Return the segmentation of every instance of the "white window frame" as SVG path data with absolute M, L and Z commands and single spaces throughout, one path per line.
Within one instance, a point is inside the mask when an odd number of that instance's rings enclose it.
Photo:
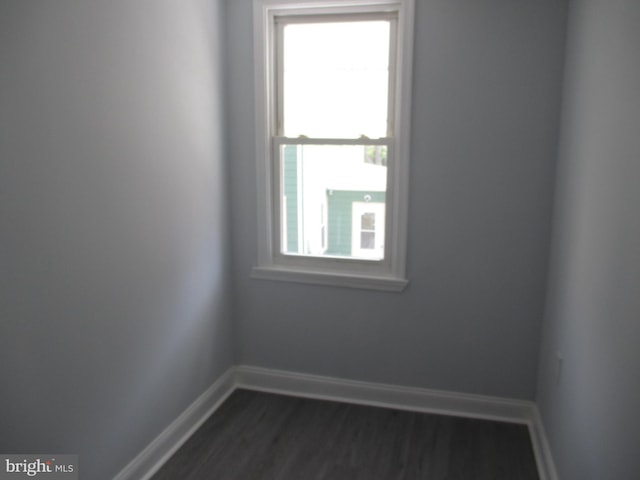
M 413 39 L 414 0 L 327 0 L 307 1 L 285 0 L 254 0 L 254 45 L 258 226 L 258 261 L 251 274 L 255 278 L 392 291 L 402 291 L 408 283 L 406 276 L 406 248 L 408 216 L 409 148 Z M 388 139 L 367 139 L 365 143 L 388 145 L 385 238 L 385 258 L 379 261 L 347 258 L 302 256 L 281 253 L 280 173 L 276 149 L 285 144 L 299 144 L 298 139 L 291 140 L 280 137 L 276 87 L 276 18 L 293 16 L 375 14 L 381 13 L 397 15 L 396 36 L 392 35 L 391 58 L 395 75 L 390 78 L 390 96 L 389 107 L 393 112 Z M 362 139 L 333 141 L 308 139 L 306 144 L 364 144 Z

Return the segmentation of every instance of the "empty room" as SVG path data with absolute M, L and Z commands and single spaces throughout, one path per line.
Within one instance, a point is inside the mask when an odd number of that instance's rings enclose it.
M 0 479 L 179 480 L 636 480 L 640 478 L 640 74 L 640 0 L 0 0 Z

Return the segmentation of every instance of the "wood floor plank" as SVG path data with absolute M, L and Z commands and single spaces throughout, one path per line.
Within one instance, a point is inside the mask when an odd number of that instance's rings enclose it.
M 237 389 L 154 476 L 153 480 L 472 480 L 539 480 L 527 426 L 522 425 L 421 413 L 319 400 L 306 399 Z

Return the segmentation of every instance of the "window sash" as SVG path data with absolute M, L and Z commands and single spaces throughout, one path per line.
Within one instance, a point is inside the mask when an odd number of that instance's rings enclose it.
M 274 37 L 273 41 L 275 48 L 270 58 L 271 68 L 273 75 L 272 82 L 275 89 L 274 94 L 275 100 L 272 105 L 272 118 L 271 127 L 273 136 L 284 137 L 284 111 L 284 27 L 291 24 L 320 23 L 330 23 L 383 20 L 390 22 L 389 37 L 389 73 L 387 95 L 387 137 L 395 137 L 396 91 L 397 68 L 398 38 L 398 12 L 378 12 L 376 13 L 345 13 L 309 15 L 276 15 L 273 19 Z
M 360 139 L 334 139 L 277 137 L 273 139 L 271 151 L 272 190 L 275 194 L 273 196 L 271 243 L 271 255 L 281 263 L 292 265 L 296 263 L 305 264 L 310 267 L 318 267 L 324 261 L 331 260 L 334 269 L 341 264 L 340 269 L 348 270 L 355 265 L 363 266 L 369 263 L 375 264 L 375 269 L 380 265 L 389 265 L 391 253 L 390 241 L 392 240 L 389 224 L 394 225 L 393 219 L 388 216 L 386 212 L 393 208 L 394 196 L 389 188 L 391 172 L 393 171 L 394 151 L 395 142 L 390 138 Z M 387 178 L 385 208 L 385 222 L 384 259 L 373 259 L 327 255 L 317 256 L 282 252 L 283 227 L 284 223 L 283 212 L 283 204 L 282 161 L 281 152 L 284 145 L 382 145 L 387 147 Z M 287 256 L 296 260 L 287 260 Z

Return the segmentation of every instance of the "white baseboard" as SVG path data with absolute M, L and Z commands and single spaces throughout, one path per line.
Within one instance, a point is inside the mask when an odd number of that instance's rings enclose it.
M 306 397 L 393 408 L 397 409 L 505 421 L 515 423 L 528 423 L 531 417 L 532 402 L 442 391 L 341 379 L 239 365 L 236 369 L 236 387 Z
M 113 480 L 148 480 L 186 441 L 235 389 L 234 378 L 234 369 L 230 368 L 203 393 L 120 472 Z
M 531 422 L 529 424 L 532 443 L 538 465 L 540 480 L 559 480 L 559 478 L 555 465 L 542 419 L 536 405 L 534 405 Z
M 236 388 L 241 388 L 304 397 L 422 412 L 501 421 L 528 425 L 539 473 L 540 480 L 559 480 L 554 465 L 544 428 L 536 406 L 533 402 L 494 397 L 349 380 L 248 366 L 237 366 L 231 368 L 194 402 L 113 479 L 116 480 L 148 480 L 218 407 Z

